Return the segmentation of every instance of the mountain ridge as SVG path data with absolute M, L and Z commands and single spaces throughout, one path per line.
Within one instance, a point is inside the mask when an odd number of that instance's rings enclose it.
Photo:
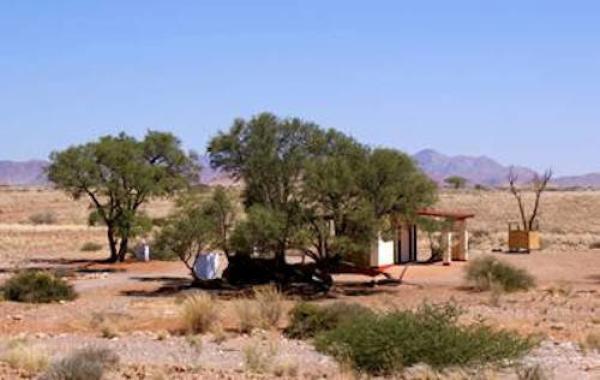
M 451 176 L 460 176 L 466 178 L 470 186 L 480 185 L 491 187 L 506 186 L 509 170 L 513 169 L 521 183 L 529 182 L 537 172 L 524 166 L 517 166 L 503 165 L 497 161 L 485 155 L 480 156 L 458 155 L 452 156 L 441 153 L 433 149 L 424 149 L 411 156 L 419 167 L 431 178 L 438 183 L 442 184 L 445 179 Z M 42 160 L 32 160 L 22 161 L 0 160 L 0 185 L 27 186 L 44 186 L 49 184 L 44 172 L 49 162 Z M 577 187 L 600 188 L 600 172 L 581 175 L 560 176 L 552 180 L 552 185 L 559 187 Z M 211 168 L 208 156 L 202 156 L 200 160 L 203 169 L 201 173 L 201 182 L 208 185 L 230 185 L 234 182 L 226 173 Z

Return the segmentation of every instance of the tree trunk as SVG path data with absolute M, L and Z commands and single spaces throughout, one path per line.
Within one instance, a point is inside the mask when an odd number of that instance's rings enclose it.
M 128 236 L 126 235 L 122 237 L 119 248 L 118 255 L 118 259 L 121 263 L 122 262 L 124 261 L 127 253 L 128 245 Z
M 112 226 L 108 226 L 107 235 L 109 243 L 110 252 L 110 256 L 108 260 L 108 262 L 113 263 L 117 262 L 119 257 L 118 255 L 117 246 L 117 242 L 114 235 L 114 231 Z

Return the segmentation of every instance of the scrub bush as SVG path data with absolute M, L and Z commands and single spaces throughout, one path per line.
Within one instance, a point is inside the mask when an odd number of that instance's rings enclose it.
M 508 263 L 506 263 L 491 256 L 487 256 L 471 261 L 466 268 L 466 281 L 478 290 L 487 291 L 499 286 L 502 291 L 511 292 L 522 290 L 527 290 L 535 286 L 535 281 L 532 275 L 524 269 L 518 268 Z
M 36 303 L 47 303 L 64 300 L 71 300 L 76 298 L 76 293 L 71 285 L 64 280 L 49 272 L 32 270 L 28 270 L 16 274 L 7 280 L 3 287 L 4 297 L 8 300 L 19 302 Z
M 290 323 L 285 332 L 290 338 L 301 339 L 311 338 L 322 332 L 331 330 L 335 328 L 343 322 L 356 317 L 374 314 L 371 310 L 358 304 L 352 304 L 340 302 L 322 306 L 304 302 L 296 305 L 290 312 Z
M 518 357 L 530 349 L 533 344 L 531 340 L 505 330 L 495 330 L 483 324 L 463 326 L 456 323 L 460 312 L 455 306 L 449 304 L 444 306 L 425 305 L 416 311 L 396 311 L 384 314 L 367 314 L 347 320 L 334 329 L 318 335 L 315 342 L 318 350 L 328 354 L 360 371 L 375 375 L 385 375 L 419 363 L 424 363 L 435 368 L 484 364 Z

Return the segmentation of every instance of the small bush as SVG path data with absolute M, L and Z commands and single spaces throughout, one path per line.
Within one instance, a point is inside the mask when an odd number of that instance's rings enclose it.
M 46 303 L 64 300 L 71 300 L 76 298 L 76 294 L 72 286 L 62 279 L 48 272 L 42 271 L 28 270 L 16 274 L 7 280 L 3 288 L 4 297 L 8 300 L 19 302 L 36 303 Z
M 435 368 L 484 364 L 518 357 L 530 349 L 533 344 L 530 339 L 520 337 L 514 333 L 502 330 L 496 331 L 483 324 L 464 326 L 456 324 L 460 312 L 454 305 L 436 306 L 425 305 L 416 311 L 396 311 L 385 314 L 368 314 L 345 321 L 333 330 L 317 335 L 315 342 L 318 350 L 332 355 L 344 363 L 348 363 L 355 369 L 372 374 L 387 374 L 418 363 L 424 363 Z
M 32 224 L 37 225 L 48 225 L 55 224 L 56 222 L 56 217 L 54 213 L 49 211 L 44 211 L 46 212 L 42 212 L 30 215 L 29 220 Z
M 41 378 L 43 380 L 99 380 L 103 378 L 105 372 L 113 369 L 117 367 L 119 363 L 119 359 L 118 355 L 109 349 L 105 348 L 91 347 L 87 347 L 76 351 L 70 355 L 54 363 Z
M 97 243 L 91 242 L 85 242 L 81 248 L 81 251 L 86 252 L 92 252 L 99 251 L 103 249 L 103 245 Z
M 118 330 L 114 324 L 109 322 L 103 322 L 100 329 L 100 334 L 102 338 L 109 339 L 113 339 L 119 336 L 119 334 Z
M 466 269 L 466 281 L 479 290 L 486 291 L 494 288 L 494 286 L 499 286 L 501 290 L 508 292 L 512 292 L 520 290 L 527 290 L 535 286 L 535 282 L 533 276 L 524 269 L 518 268 L 510 264 L 501 261 L 491 256 L 476 259 L 469 263 Z
M 589 246 L 590 249 L 594 249 L 595 250 L 600 249 L 600 241 L 595 241 L 597 242 L 592 242 Z
M 215 299 L 210 295 L 206 293 L 202 293 L 187 298 L 183 303 L 182 307 L 181 316 L 184 326 L 187 332 L 193 334 L 201 334 L 209 331 L 218 319 L 218 305 Z
M 360 316 L 374 314 L 371 310 L 358 304 L 351 304 L 339 302 L 328 305 L 322 306 L 309 303 L 298 303 L 290 312 L 290 323 L 285 332 L 290 338 L 299 339 L 304 339 L 311 338 L 322 332 L 331 330 L 337 327 L 343 322 Z
M 600 333 L 598 332 L 592 332 L 587 335 L 583 345 L 585 349 L 596 350 L 600 351 Z
M 20 340 L 9 343 L 6 351 L 3 355 L 1 359 L 11 367 L 17 369 L 24 370 L 30 373 L 37 373 L 43 370 L 48 366 L 49 360 L 47 355 L 37 347 L 28 345 L 25 341 Z

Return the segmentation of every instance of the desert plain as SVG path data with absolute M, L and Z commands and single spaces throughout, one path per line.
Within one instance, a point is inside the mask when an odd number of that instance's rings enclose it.
M 74 201 L 57 190 L 29 187 L 1 187 L 0 192 L 0 284 L 14 272 L 26 268 L 42 268 L 61 272 L 80 295 L 75 301 L 47 304 L 28 304 L 0 301 L 0 353 L 19 339 L 54 361 L 75 349 L 91 344 L 108 347 L 119 354 L 121 363 L 113 378 L 143 379 L 352 378 L 356 375 L 304 342 L 288 339 L 281 333 L 287 322 L 285 317 L 270 331 L 239 332 L 235 305 L 244 294 L 215 291 L 219 306 L 219 331 L 192 338 L 181 333 L 180 308 L 184 297 L 201 291 L 187 286 L 191 279 L 187 270 L 181 263 L 160 261 L 107 264 L 99 262 L 108 256 L 106 249 L 90 252 L 81 251 L 85 243 L 105 245 L 105 228 L 88 226 L 89 205 L 87 200 Z M 320 303 L 341 301 L 362 304 L 377 310 L 416 308 L 424 302 L 437 303 L 454 302 L 466 312 L 461 318 L 466 322 L 483 321 L 496 327 L 506 328 L 537 337 L 541 344 L 521 360 L 524 364 L 541 366 L 550 379 L 600 379 L 600 353 L 588 344 L 600 338 L 600 190 L 549 191 L 543 196 L 540 219 L 544 249 L 526 254 L 507 253 L 507 222 L 518 219 L 517 206 L 507 190 L 448 190 L 441 192 L 437 208 L 472 212 L 476 217 L 469 221 L 471 259 L 491 255 L 528 270 L 536 279 L 534 290 L 505 294 L 475 291 L 464 284 L 464 262 L 454 262 L 449 266 L 434 264 L 389 268 L 393 277 L 404 273 L 402 285 L 375 284 L 370 277 L 355 275 L 337 275 L 335 288 L 328 294 L 310 301 Z M 0 379 L 34 378 L 38 374 L 0 362 Z M 173 207 L 172 202 L 166 199 L 152 201 L 145 209 L 152 217 L 165 217 Z M 477 374 L 480 378 L 520 378 L 513 369 L 494 368 Z M 269 364 L 256 369 L 247 361 L 250 348 Z M 49 224 L 35 224 L 32 220 L 41 213 L 53 215 Z M 283 306 L 289 310 L 299 298 L 293 295 L 286 298 Z M 426 251 L 426 241 L 421 241 L 419 250 Z

